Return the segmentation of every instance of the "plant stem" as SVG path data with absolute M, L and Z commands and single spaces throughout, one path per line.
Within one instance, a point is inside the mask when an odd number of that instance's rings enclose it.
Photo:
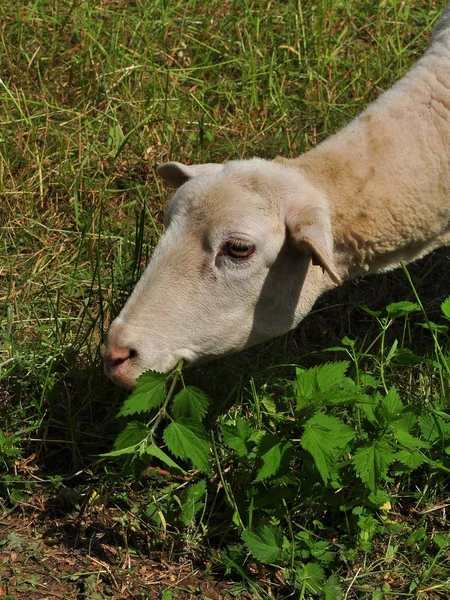
M 150 434 L 152 438 L 158 427 L 162 419 L 166 414 L 166 410 L 169 403 L 174 393 L 177 383 L 182 371 L 183 363 L 183 358 L 178 364 L 174 371 L 170 374 L 168 378 L 173 377 L 170 387 L 163 404 L 160 409 L 157 417 L 151 429 Z
M 230 491 L 228 482 L 225 480 L 221 466 L 221 463 L 218 454 L 214 434 L 212 432 L 211 437 L 212 447 L 221 483 L 230 506 L 232 506 L 235 512 L 237 519 L 242 530 L 244 530 L 245 526 L 240 515 L 238 506 L 235 500 L 232 492 Z

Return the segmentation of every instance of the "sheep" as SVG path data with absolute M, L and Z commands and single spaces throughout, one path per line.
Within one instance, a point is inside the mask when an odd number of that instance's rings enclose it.
M 166 228 L 143 275 L 118 317 L 112 323 L 102 350 L 106 374 L 119 385 L 132 389 L 138 376 L 148 369 L 169 373 L 181 359 L 192 365 L 240 350 L 282 334 L 297 326 L 322 293 L 359 274 L 383 272 L 397 267 L 400 261 L 411 262 L 450 242 L 450 4 L 434 30 L 427 52 L 401 80 L 379 97 L 351 123 L 312 150 L 294 159 L 283 158 L 238 160 L 220 164 L 185 165 L 174 161 L 158 166 L 158 174 L 177 189 L 167 208 Z

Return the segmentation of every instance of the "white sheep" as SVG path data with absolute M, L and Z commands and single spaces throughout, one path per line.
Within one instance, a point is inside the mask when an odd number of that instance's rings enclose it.
M 380 96 L 355 120 L 319 146 L 296 159 L 256 159 L 190 166 L 174 162 L 161 165 L 157 171 L 166 181 L 179 187 L 168 206 L 166 229 L 145 272 L 119 316 L 111 325 L 102 353 L 108 377 L 122 386 L 133 387 L 138 376 L 147 369 L 168 372 L 182 359 L 192 364 L 240 350 L 291 330 L 305 317 L 321 293 L 358 274 L 381 272 L 397 267 L 400 261 L 412 261 L 450 242 L 450 9 L 449 5 L 437 26 L 426 54 L 394 87 Z

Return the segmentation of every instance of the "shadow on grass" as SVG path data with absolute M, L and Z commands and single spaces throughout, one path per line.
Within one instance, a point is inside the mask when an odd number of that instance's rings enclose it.
M 201 368 L 185 370 L 184 376 L 187 384 L 200 386 L 212 399 L 211 423 L 215 416 L 233 405 L 239 406 L 251 392 L 252 379 L 257 390 L 263 385 L 282 378 L 292 379 L 294 365 L 308 367 L 326 361 L 346 359 L 344 354 L 323 350 L 339 345 L 344 335 L 356 340 L 358 345 L 367 346 L 381 333 L 376 320 L 361 309 L 360 305 L 367 305 L 373 310 L 384 311 L 389 303 L 404 300 L 414 300 L 414 295 L 402 271 L 398 270 L 387 274 L 356 279 L 327 294 L 320 299 L 309 316 L 291 333 L 254 347 L 242 353 L 218 360 Z M 42 375 L 22 377 L 19 371 L 11 374 L 4 387 L 10 394 L 4 408 L 5 415 L 11 412 L 13 399 L 21 398 L 19 404 L 26 406 L 29 400 L 28 415 L 36 410 L 36 398 L 40 398 L 38 435 L 33 438 L 26 454 L 37 454 L 37 463 L 44 473 L 72 474 L 82 469 L 98 469 L 99 453 L 111 450 L 114 438 L 124 425 L 114 417 L 127 394 L 109 382 L 103 373 L 100 359 L 85 360 L 72 350 L 55 361 L 43 385 Z M 440 305 L 450 293 L 450 261 L 448 249 L 443 249 L 409 267 L 412 278 L 430 320 L 439 321 Z M 420 355 L 430 354 L 434 345 L 430 333 L 421 327 L 413 327 L 412 351 Z M 404 322 L 400 320 L 388 331 L 387 344 L 402 336 Z M 25 413 L 22 417 L 22 427 L 29 425 L 32 418 Z M 411 323 L 423 321 L 422 314 L 410 317 Z M 18 389 L 19 381 L 27 380 L 27 387 Z

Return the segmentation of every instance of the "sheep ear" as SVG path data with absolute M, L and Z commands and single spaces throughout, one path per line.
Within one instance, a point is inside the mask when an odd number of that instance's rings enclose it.
M 216 173 L 223 169 L 223 164 L 208 163 L 197 165 L 187 165 L 177 162 L 168 162 L 158 166 L 157 169 L 158 174 L 167 182 L 172 185 L 179 187 L 192 178 L 200 175 Z
M 294 244 L 296 248 L 311 255 L 313 265 L 319 265 L 330 277 L 334 283 L 340 284 L 343 282 L 337 273 L 334 262 L 333 251 L 333 238 L 331 228 L 331 223 L 328 210 L 321 206 L 310 206 L 296 209 L 287 217 L 287 226 Z

